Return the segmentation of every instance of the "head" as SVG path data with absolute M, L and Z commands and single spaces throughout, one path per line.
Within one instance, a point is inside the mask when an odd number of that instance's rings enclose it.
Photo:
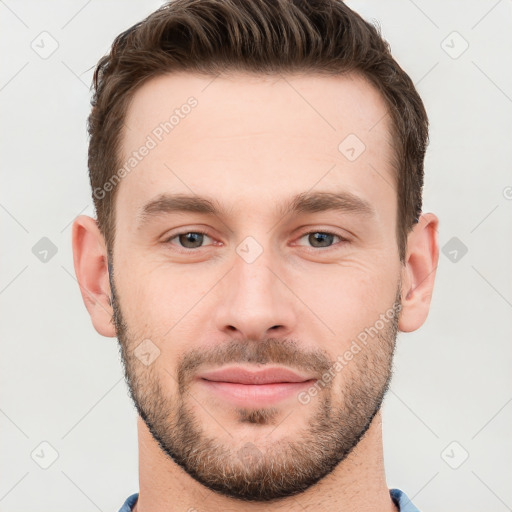
M 368 430 L 388 389 L 397 332 L 419 329 L 428 314 L 438 256 L 435 215 L 422 213 L 423 160 L 428 136 L 427 114 L 412 81 L 396 62 L 378 31 L 338 0 L 290 1 L 278 0 L 174 0 L 119 36 L 96 70 L 90 119 L 89 169 L 97 220 L 79 216 L 73 227 L 75 267 L 88 310 L 98 333 L 118 337 L 130 392 L 141 418 L 165 454 L 196 480 L 218 492 L 243 500 L 274 500 L 304 491 L 343 463 Z M 209 379 L 213 371 L 230 367 L 250 370 L 289 368 L 299 380 L 262 399 Z

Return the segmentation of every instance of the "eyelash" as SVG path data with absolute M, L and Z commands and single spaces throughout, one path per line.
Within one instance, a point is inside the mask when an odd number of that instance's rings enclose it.
M 318 250 L 322 249 L 325 251 L 332 249 L 338 248 L 342 244 L 350 242 L 348 239 L 336 233 L 328 231 L 317 230 L 313 230 L 302 234 L 299 238 L 299 240 L 309 235 L 313 234 L 317 234 L 317 233 L 331 236 L 339 238 L 339 242 L 335 242 L 331 245 L 327 247 L 317 247 L 309 246 L 308 248 L 312 250 Z
M 339 244 L 346 243 L 350 241 L 346 238 L 336 233 L 328 231 L 317 230 L 313 230 L 302 234 L 298 240 L 299 240 L 309 235 L 318 233 L 328 235 L 339 238 L 340 241 L 330 246 L 326 247 L 314 247 L 310 246 L 309 249 L 313 250 L 317 250 L 322 249 L 325 251 L 334 248 Z M 199 229 L 195 230 L 192 230 L 180 232 L 173 235 L 165 240 L 164 243 L 169 244 L 175 239 L 182 235 L 190 234 L 191 233 L 195 234 L 199 234 L 213 238 L 206 231 Z M 189 253 L 205 247 L 206 246 L 202 246 L 197 248 L 189 248 L 177 246 L 179 250 Z

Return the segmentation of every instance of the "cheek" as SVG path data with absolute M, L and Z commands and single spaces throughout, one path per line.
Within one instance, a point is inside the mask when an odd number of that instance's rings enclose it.
M 365 328 L 370 326 L 392 305 L 395 298 L 399 268 L 382 251 L 376 251 L 363 256 L 346 257 L 341 263 L 323 264 L 304 262 L 297 266 L 284 266 L 280 272 L 285 282 L 301 300 L 295 304 L 290 302 L 290 307 L 296 307 L 305 314 L 300 315 L 294 328 L 298 332 L 313 336 L 324 336 L 324 340 L 331 339 L 338 351 L 340 343 L 347 343 Z M 204 335 L 204 330 L 212 328 L 211 319 L 224 297 L 219 294 L 216 285 L 230 267 L 222 264 L 173 265 L 161 258 L 150 257 L 126 260 L 116 266 L 116 282 L 123 314 L 132 333 L 162 341 L 173 342 L 174 350 L 180 351 L 180 344 L 191 337 Z
M 185 268 L 169 265 L 168 262 L 149 261 L 142 265 L 130 264 L 125 267 L 122 279 L 122 284 L 118 285 L 116 279 L 116 286 L 122 298 L 121 303 L 122 309 L 129 326 L 147 335 L 151 334 L 156 337 L 162 337 L 181 323 L 186 323 L 190 313 L 208 293 L 222 274 L 210 267 L 202 266 L 189 266 Z
M 307 279 L 303 275 L 296 287 L 298 296 L 304 297 L 304 301 L 312 312 L 324 322 L 337 342 L 350 340 L 367 327 L 373 325 L 378 318 L 392 306 L 396 297 L 398 282 L 398 268 L 388 268 L 372 264 L 365 265 L 353 262 L 344 264 L 320 267 L 307 273 Z

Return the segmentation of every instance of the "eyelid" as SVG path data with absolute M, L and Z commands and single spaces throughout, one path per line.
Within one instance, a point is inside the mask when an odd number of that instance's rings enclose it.
M 331 235 L 340 239 L 340 241 L 329 246 L 325 247 L 302 246 L 301 244 L 296 244 L 302 247 L 306 247 L 315 251 L 319 251 L 321 250 L 326 251 L 330 249 L 335 248 L 341 244 L 351 242 L 348 238 L 334 231 L 327 229 L 314 229 L 303 233 L 296 240 L 300 240 L 306 236 L 312 234 L 316 233 L 320 233 L 324 234 Z
M 199 228 L 197 229 L 189 229 L 176 232 L 165 236 L 163 243 L 172 245 L 176 247 L 181 250 L 188 252 L 193 251 L 204 248 L 210 245 L 215 245 L 213 244 L 203 245 L 198 248 L 188 248 L 180 246 L 181 245 L 171 243 L 171 241 L 180 236 L 188 234 L 188 233 L 201 234 L 213 240 L 215 238 L 209 234 L 205 229 Z
M 197 251 L 213 245 L 219 245 L 213 236 L 209 234 L 205 228 L 192 228 L 175 232 L 168 235 L 164 238 L 163 243 L 172 245 L 180 250 L 187 252 Z M 213 240 L 213 243 L 201 246 L 197 248 L 188 248 L 175 244 L 171 244 L 171 241 L 180 236 L 190 233 L 201 234 Z M 303 233 L 294 240 L 298 241 L 310 234 L 319 233 L 330 235 L 340 238 L 340 241 L 333 244 L 333 245 L 325 247 L 316 247 L 297 244 L 299 246 L 308 248 L 317 252 L 321 250 L 326 251 L 330 249 L 335 248 L 339 245 L 345 243 L 350 242 L 350 239 L 345 236 L 330 229 L 321 229 L 311 229 Z

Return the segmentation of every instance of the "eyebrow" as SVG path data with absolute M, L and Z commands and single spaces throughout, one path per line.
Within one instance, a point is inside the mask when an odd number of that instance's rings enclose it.
M 348 191 L 334 193 L 330 192 L 307 192 L 298 194 L 284 204 L 278 206 L 276 212 L 279 217 L 284 217 L 291 214 L 302 214 L 335 211 L 356 214 L 367 217 L 373 217 L 376 213 L 372 205 L 364 199 Z M 137 219 L 139 228 L 154 218 L 166 214 L 187 212 L 220 217 L 227 217 L 229 212 L 216 200 L 195 195 L 177 194 L 162 194 L 144 205 L 141 209 Z

